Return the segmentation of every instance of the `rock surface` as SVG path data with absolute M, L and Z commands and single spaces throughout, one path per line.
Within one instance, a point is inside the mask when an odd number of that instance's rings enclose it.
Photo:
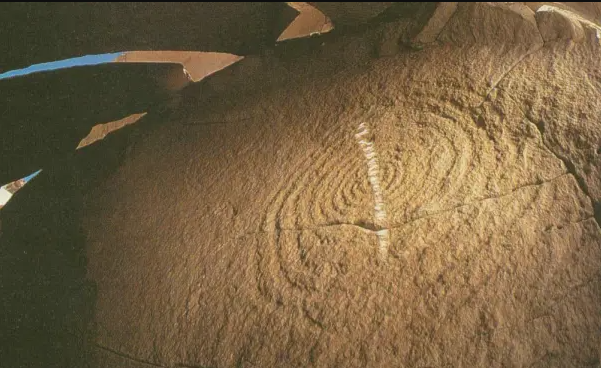
M 542 7 L 537 11 L 535 16 L 539 25 L 539 30 L 544 41 L 547 42 L 555 41 L 559 39 L 567 40 L 571 40 L 575 42 L 581 42 L 585 35 L 583 27 L 578 19 L 570 16 L 570 14 L 551 7 Z
M 555 8 L 568 11 L 582 17 L 591 22 L 597 23 L 597 24 L 601 23 L 601 2 L 525 2 L 525 4 L 531 8 L 536 11 L 541 7 L 546 5 Z
M 73 158 L 24 188 L 0 214 L 3 224 L 0 240 L 13 249 L 61 254 L 65 240 L 87 255 L 87 279 L 95 284 L 95 304 L 88 319 L 69 319 L 70 304 L 57 301 L 58 318 L 50 320 L 80 337 L 85 326 L 91 367 L 337 367 L 596 367 L 599 363 L 601 339 L 601 235 L 598 206 L 601 198 L 600 144 L 601 77 L 598 29 L 582 23 L 583 39 L 544 38 L 540 31 L 551 18 L 539 17 L 523 4 L 461 3 L 433 42 L 420 49 L 402 49 L 386 58 L 373 59 L 386 26 L 360 34 L 327 38 L 324 45 L 310 43 L 300 58 L 273 54 L 250 57 L 186 90 L 179 111 L 150 113 L 137 123 L 79 151 Z M 83 289 L 52 277 L 54 269 L 42 268 L 38 276 L 76 301 L 85 300 Z M 57 270 L 77 269 L 78 285 L 85 284 L 81 265 L 67 256 L 56 256 Z M 46 204 L 38 217 L 27 218 L 38 197 L 51 190 L 48 203 L 63 203 L 58 209 Z M 20 254 L 4 272 L 30 265 L 30 258 Z M 15 336 L 28 336 L 16 325 Z

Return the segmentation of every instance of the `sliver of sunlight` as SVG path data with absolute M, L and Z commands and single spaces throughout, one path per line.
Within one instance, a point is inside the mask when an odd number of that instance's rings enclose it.
M 297 10 L 299 14 L 288 26 L 278 38 L 277 41 L 282 41 L 290 39 L 306 37 L 329 32 L 333 29 L 333 25 L 330 19 L 318 9 L 309 3 L 305 2 L 286 2 L 289 6 Z
M 11 193 L 3 186 L 4 187 L 0 187 L 0 208 L 1 208 L 11 199 L 12 195 L 12 193 Z
M 38 175 L 42 170 L 39 170 L 25 177 L 14 182 L 9 183 L 1 187 L 0 188 L 0 209 L 11 199 L 14 194 L 26 184 Z

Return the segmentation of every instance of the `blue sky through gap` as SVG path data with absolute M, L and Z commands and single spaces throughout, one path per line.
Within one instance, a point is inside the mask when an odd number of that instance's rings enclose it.
M 29 74 L 35 72 L 48 70 L 52 70 L 84 65 L 95 65 L 110 62 L 116 59 L 116 58 L 123 53 L 109 53 L 111 54 L 88 55 L 80 57 L 56 61 L 32 65 L 26 68 L 10 71 L 0 74 L 0 79 Z
M 25 183 L 29 182 L 32 179 L 39 174 L 42 170 L 38 170 L 37 172 L 33 173 L 28 176 L 24 178 L 23 179 Z

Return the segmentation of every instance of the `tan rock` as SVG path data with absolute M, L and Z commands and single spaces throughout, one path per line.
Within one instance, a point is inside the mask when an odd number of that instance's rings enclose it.
M 30 300 L 22 293 L 0 293 L 14 346 L 23 347 L 28 330 L 47 338 L 42 326 L 86 332 L 92 367 L 126 366 L 303 367 L 580 367 L 598 364 L 601 339 L 601 230 L 595 212 L 599 197 L 599 109 L 599 43 L 592 28 L 585 26 L 583 42 L 543 42 L 532 11 L 519 4 L 460 4 L 435 43 L 418 52 L 404 52 L 380 59 L 368 57 L 380 44 L 381 29 L 328 38 L 325 46 L 305 48 L 310 52 L 287 58 L 276 53 L 249 57 L 185 90 L 180 110 L 149 113 L 139 124 L 127 126 L 47 171 L 20 192 L 17 204 L 0 212 L 2 251 L 2 276 L 14 290 L 33 288 L 41 293 Z M 55 350 L 41 337 L 37 351 L 58 351 L 46 361 L 63 362 L 75 355 L 78 334 L 67 334 Z M 34 308 L 38 299 L 54 306 L 52 316 Z M 97 285 L 94 292 L 86 292 L 84 274 Z M 86 249 L 87 268 L 75 255 Z M 38 265 L 35 274 L 17 272 Z M 24 300 L 24 309 L 8 308 Z M 37 316 L 18 324 L 19 316 Z M 52 267 L 36 260 L 50 258 Z M 77 250 L 65 251 L 65 242 Z
M 460 44 L 487 44 L 510 43 L 517 45 L 530 45 L 540 39 L 533 11 L 525 5 L 518 3 L 460 3 L 447 25 L 441 36 L 441 41 L 451 41 Z
M 434 42 L 442 30 L 456 10 L 458 2 L 439 2 L 434 13 L 426 25 L 416 37 L 414 41 L 422 44 Z
M 525 4 L 536 12 L 540 8 L 543 6 L 548 6 L 566 11 L 578 16 L 582 17 L 588 21 L 599 24 L 601 24 L 601 2 L 525 2 Z
M 535 17 L 537 21 L 539 30 L 545 42 L 555 41 L 561 39 L 573 40 L 575 42 L 583 42 L 585 34 L 584 30 L 579 20 L 569 15 L 569 13 L 560 11 L 548 6 L 543 6 L 537 10 Z

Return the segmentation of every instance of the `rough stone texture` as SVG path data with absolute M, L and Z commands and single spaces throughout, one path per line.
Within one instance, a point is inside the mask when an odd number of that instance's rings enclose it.
M 580 16 L 585 18 L 586 20 L 600 24 L 601 24 L 601 2 L 533 2 L 526 2 L 524 3 L 535 11 L 537 11 L 541 7 L 545 5 L 564 10 L 567 10 Z
M 272 366 L 333 367 L 597 367 L 601 337 L 601 230 L 594 214 L 600 188 L 599 162 L 601 93 L 600 46 L 596 30 L 585 25 L 583 42 L 559 39 L 544 44 L 533 12 L 520 4 L 460 4 L 436 42 L 419 50 L 402 50 L 393 57 L 371 59 L 380 42 L 380 28 L 358 36 L 324 38 L 324 46 L 309 41 L 301 56 L 285 57 L 280 53 L 250 57 L 186 90 L 180 110 L 172 114 L 149 113 L 142 121 L 78 152 L 68 164 L 41 174 L 47 179 L 30 183 L 0 214 L 3 225 L 0 241 L 11 249 L 60 249 L 66 233 L 77 237 L 73 247 L 87 250 L 87 277 L 97 285 L 92 325 L 87 332 L 92 367 L 268 367 Z M 70 210 L 48 208 L 39 218 L 27 219 L 37 196 L 70 183 L 66 190 L 50 194 L 51 203 L 70 203 Z M 19 267 L 30 265 L 29 257 L 19 254 Z M 60 215 L 69 216 L 69 227 L 60 227 Z M 74 328 L 56 317 L 52 326 Z M 72 290 L 59 282 L 57 290 Z
M 435 11 L 429 19 L 427 23 L 415 38 L 415 42 L 423 43 L 430 43 L 435 41 L 454 13 L 457 8 L 457 2 L 439 2 L 436 7 Z
M 0 12 L 0 22 L 5 25 L 0 31 L 0 52 L 3 56 L 0 66 L 0 71 L 22 68 L 32 64 L 59 60 L 83 55 L 140 50 L 207 51 L 224 52 L 242 55 L 272 44 L 298 13 L 283 2 L 266 3 L 262 2 L 236 2 L 160 3 L 26 3 L 4 3 Z
M 444 38 L 441 34 L 441 42 L 449 41 L 460 45 L 469 44 L 488 45 L 498 43 L 506 44 L 510 47 L 529 47 L 541 38 L 538 31 L 533 11 L 525 5 L 518 3 L 460 3 L 445 29 Z
M 124 63 L 76 67 L 54 71 L 42 72 L 2 80 L 0 84 L 0 110 L 4 112 L 0 122 L 0 183 L 7 183 L 30 174 L 41 168 L 51 159 L 63 153 L 73 151 L 94 125 L 111 121 L 136 113 L 144 112 L 157 107 L 161 102 L 169 99 L 177 91 L 184 87 L 189 81 L 180 64 Z
M 568 3 L 563 3 L 581 14 L 589 15 L 590 17 L 594 18 L 597 22 L 601 23 L 601 2 L 566 2 Z
M 579 42 L 583 41 L 585 34 L 584 28 L 579 21 L 568 13 L 555 10 L 550 7 L 546 7 L 537 11 L 535 15 L 540 31 L 544 41 L 547 42 L 555 41 L 559 39 L 566 40 L 571 40 L 575 42 Z
M 599 124 L 599 92 L 601 88 L 601 65 L 598 60 L 601 49 L 598 33 L 601 28 L 594 29 L 586 26 L 583 45 L 564 40 L 548 43 L 546 47 L 526 59 L 517 67 L 500 87 L 498 94 L 506 97 L 507 102 L 491 109 L 503 112 L 506 117 L 511 112 L 521 113 L 527 122 L 538 129 L 543 138 L 542 143 L 560 159 L 577 180 L 582 191 L 591 197 L 595 208 L 597 220 L 601 223 L 601 140 L 601 124 Z M 511 96 L 529 96 L 516 103 L 516 98 Z

